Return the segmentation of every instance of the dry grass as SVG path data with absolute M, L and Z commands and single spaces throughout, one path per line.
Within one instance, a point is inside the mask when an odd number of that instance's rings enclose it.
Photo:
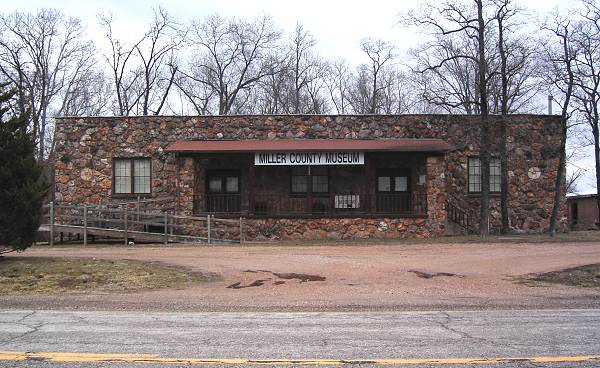
M 244 242 L 245 246 L 254 245 L 263 246 L 272 243 L 277 243 L 278 246 L 326 246 L 351 245 L 362 246 L 367 245 L 422 244 L 469 244 L 492 243 L 511 243 L 515 244 L 526 243 L 561 243 L 570 242 L 574 243 L 581 242 L 600 242 L 600 231 L 573 231 L 566 233 L 559 233 L 552 237 L 546 234 L 520 234 L 498 235 L 490 235 L 486 237 L 482 237 L 478 235 L 448 236 L 432 238 L 386 239 L 358 239 L 336 240 L 331 239 L 317 240 L 298 240 L 263 242 Z
M 176 266 L 172 266 L 155 262 L 143 262 L 128 260 L 120 260 L 116 261 L 92 259 L 31 257 L 0 257 L 0 295 L 17 294 L 44 294 L 97 292 L 106 293 L 130 292 L 171 287 L 185 287 L 198 282 L 209 281 L 211 277 Z
M 570 286 L 574 286 L 592 288 L 600 287 L 600 264 L 591 264 L 582 266 L 560 270 L 537 274 L 531 274 L 524 277 L 520 277 L 515 281 L 531 286 L 544 286 L 550 284 L 558 284 Z

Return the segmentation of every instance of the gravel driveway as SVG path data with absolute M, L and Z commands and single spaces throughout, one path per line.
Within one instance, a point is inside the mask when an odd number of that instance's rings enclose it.
M 533 287 L 515 283 L 512 278 L 523 274 L 543 272 L 593 263 L 600 263 L 600 242 L 583 243 L 491 244 L 419 244 L 297 246 L 272 244 L 239 246 L 109 247 L 32 248 L 20 255 L 27 256 L 93 257 L 107 259 L 131 259 L 164 262 L 221 275 L 221 280 L 184 289 L 168 289 L 130 294 L 90 294 L 47 296 L 11 296 L 0 299 L 0 307 L 9 308 L 112 310 L 185 310 L 189 311 L 292 310 L 306 311 L 323 310 L 401 310 L 466 309 L 577 308 L 600 307 L 600 289 L 559 286 Z

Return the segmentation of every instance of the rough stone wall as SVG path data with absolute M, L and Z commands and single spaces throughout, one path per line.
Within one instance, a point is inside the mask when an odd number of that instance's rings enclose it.
M 428 160 L 428 188 L 434 195 L 429 198 L 429 216 L 427 221 L 420 219 L 392 219 L 404 228 L 418 222 L 436 224 L 427 226 L 429 235 L 442 235 L 446 215 L 442 205 L 447 199 L 471 213 L 476 224 L 479 211 L 479 196 L 467 193 L 467 161 L 469 156 L 477 156 L 479 151 L 479 122 L 477 116 L 450 115 L 363 115 L 357 116 L 294 115 L 288 116 L 148 117 L 59 118 L 56 128 L 55 199 L 63 202 L 96 204 L 124 200 L 112 197 L 112 159 L 122 157 L 152 157 L 152 197 L 173 197 L 168 205 L 183 213 L 192 213 L 193 197 L 203 179 L 194 160 L 165 153 L 163 149 L 176 140 L 235 139 L 324 139 L 441 138 L 456 147 L 436 164 Z M 552 207 L 552 192 L 558 163 L 559 117 L 531 115 L 512 115 L 508 123 L 508 146 L 510 171 L 510 187 L 509 200 L 511 224 L 515 229 L 530 232 L 540 232 L 548 227 L 550 211 Z M 493 196 L 491 205 L 492 229 L 497 229 L 500 223 L 499 198 Z M 347 219 L 294 220 L 277 220 L 280 223 L 319 223 L 330 220 L 335 224 Z M 360 228 L 377 225 L 380 219 L 357 219 Z M 491 117 L 491 137 L 499 137 L 499 129 L 496 118 Z M 492 138 L 492 154 L 498 154 L 498 141 Z M 258 223 L 276 220 L 254 220 Z M 319 227 L 330 229 L 330 223 Z M 535 173 L 539 169 L 539 178 Z
M 256 240 L 277 240 L 281 239 L 296 240 L 335 239 L 380 238 L 424 238 L 444 235 L 444 232 L 434 232 L 429 226 L 430 219 L 418 218 L 318 218 L 314 219 L 249 219 L 244 221 L 244 233 L 245 239 Z M 231 235 L 235 238 L 235 234 Z

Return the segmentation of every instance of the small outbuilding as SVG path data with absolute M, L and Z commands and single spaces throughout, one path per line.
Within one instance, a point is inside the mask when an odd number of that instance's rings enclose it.
M 576 195 L 567 197 L 568 215 L 569 227 L 573 230 L 595 230 L 600 228 L 600 222 L 598 216 L 598 194 L 589 194 L 587 195 Z

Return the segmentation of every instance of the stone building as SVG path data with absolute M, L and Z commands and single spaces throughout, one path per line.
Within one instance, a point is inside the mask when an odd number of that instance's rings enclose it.
M 254 116 L 135 117 L 62 118 L 56 124 L 55 195 L 57 202 L 96 204 L 145 198 L 167 198 L 170 209 L 185 215 L 214 214 L 218 217 L 243 217 L 247 226 L 246 237 L 250 239 L 381 238 L 440 236 L 475 228 L 478 221 L 481 179 L 479 153 L 480 122 L 477 116 L 450 115 L 293 115 Z M 542 232 L 548 227 L 558 163 L 560 122 L 557 116 L 513 115 L 508 118 L 508 139 L 510 188 L 509 193 L 510 222 L 513 229 L 526 232 Z M 491 226 L 493 231 L 498 229 L 500 222 L 499 204 L 500 176 L 498 117 L 491 117 L 492 157 L 490 164 Z

